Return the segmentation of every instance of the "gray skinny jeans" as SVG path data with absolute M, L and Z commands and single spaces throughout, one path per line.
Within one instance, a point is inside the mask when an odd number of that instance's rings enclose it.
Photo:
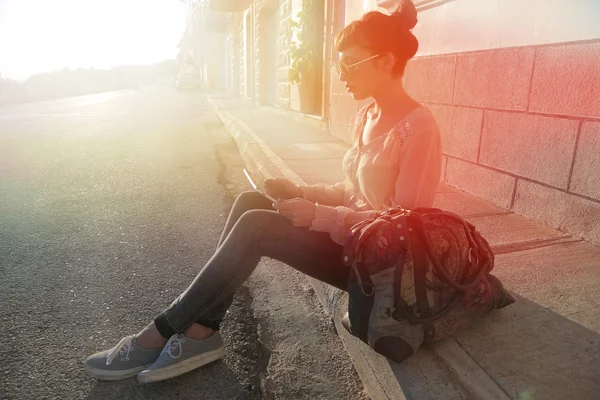
M 342 246 L 332 241 L 328 233 L 311 231 L 304 227 L 294 227 L 288 219 L 272 209 L 270 201 L 257 192 L 244 192 L 237 197 L 232 208 L 215 253 L 201 270 L 188 288 L 166 309 L 153 322 L 162 336 L 168 338 L 177 333 L 181 333 L 195 322 L 217 330 L 231 303 L 235 292 L 252 273 L 263 256 L 281 261 L 299 271 L 343 290 L 347 290 L 349 268 L 341 262 Z

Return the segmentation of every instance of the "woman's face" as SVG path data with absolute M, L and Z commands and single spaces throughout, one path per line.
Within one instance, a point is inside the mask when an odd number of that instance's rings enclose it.
M 389 78 L 389 69 L 386 62 L 390 55 L 379 55 L 370 51 L 357 46 L 353 46 L 339 53 L 340 61 L 338 68 L 339 79 L 343 82 L 348 92 L 352 94 L 353 98 L 357 100 L 361 100 L 372 96 L 379 91 L 382 86 Z

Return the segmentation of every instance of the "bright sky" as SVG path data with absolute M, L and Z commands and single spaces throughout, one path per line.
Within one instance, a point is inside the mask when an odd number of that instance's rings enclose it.
M 177 53 L 177 45 L 185 28 L 187 5 L 179 0 L 0 0 L 0 73 L 13 79 L 24 79 L 33 74 L 58 69 L 84 67 L 106 68 L 127 64 L 146 64 L 167 59 L 174 59 Z

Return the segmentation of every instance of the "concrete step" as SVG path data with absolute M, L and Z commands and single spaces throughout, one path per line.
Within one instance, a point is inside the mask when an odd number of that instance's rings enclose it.
M 600 249 L 585 242 L 571 242 L 536 248 L 497 256 L 494 273 L 515 296 L 516 302 L 500 312 L 491 314 L 472 329 L 456 335 L 456 340 L 465 350 L 513 399 L 600 399 Z

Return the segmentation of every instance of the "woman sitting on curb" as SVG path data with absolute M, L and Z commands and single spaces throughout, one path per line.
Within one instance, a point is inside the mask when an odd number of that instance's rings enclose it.
M 343 290 L 347 289 L 349 268 L 342 263 L 341 256 L 345 234 L 354 223 L 374 217 L 375 211 L 397 206 L 411 208 L 432 206 L 441 171 L 441 150 L 439 130 L 431 113 L 406 93 L 401 82 L 407 61 L 415 55 L 419 44 L 411 32 L 417 21 L 416 9 L 411 1 L 407 0 L 391 15 L 371 11 L 347 26 L 336 38 L 335 46 L 341 57 L 337 67 L 341 80 L 356 101 L 374 97 L 375 102 L 363 109 L 357 114 L 354 145 L 346 154 L 343 163 L 346 180 L 332 186 L 323 184 L 299 187 L 284 179 L 265 180 L 265 191 L 280 200 L 273 204 L 259 193 L 247 192 L 238 196 L 230 213 L 216 251 L 191 284 L 173 303 L 139 333 L 123 338 L 114 348 L 92 355 L 84 361 L 85 370 L 97 379 L 116 380 L 137 375 L 140 382 L 153 382 L 172 378 L 211 362 L 223 356 L 225 351 L 218 329 L 235 292 L 252 273 L 263 256 L 279 260 L 304 273 Z

